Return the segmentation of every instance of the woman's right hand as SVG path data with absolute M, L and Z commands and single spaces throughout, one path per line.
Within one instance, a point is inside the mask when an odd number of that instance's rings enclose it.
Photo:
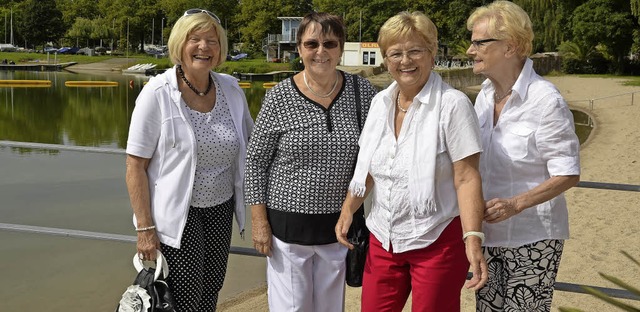
M 353 214 L 347 209 L 343 208 L 338 221 L 335 228 L 336 237 L 339 243 L 345 246 L 351 250 L 355 247 L 348 241 L 347 236 L 349 229 L 353 219 Z
M 260 253 L 266 256 L 271 256 L 272 240 L 272 233 L 269 221 L 265 220 L 255 221 L 255 219 L 252 223 L 252 239 L 254 244 L 254 248 Z
M 160 243 L 159 239 L 155 230 L 149 230 L 138 232 L 137 237 L 137 251 L 139 256 L 142 260 L 147 261 L 155 261 L 157 254 L 156 250 L 160 250 Z

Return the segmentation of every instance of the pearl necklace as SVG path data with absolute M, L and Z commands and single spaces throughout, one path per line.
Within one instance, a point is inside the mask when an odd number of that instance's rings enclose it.
M 500 96 L 498 96 L 497 92 L 494 92 L 494 100 L 495 102 L 499 102 L 512 93 L 512 89 L 509 89 L 504 95 Z
M 314 91 L 310 86 L 308 83 L 306 76 L 306 74 L 303 70 L 303 80 L 305 84 L 305 85 L 309 90 L 311 93 L 320 98 L 326 98 L 332 95 L 335 90 L 337 86 L 339 78 L 338 73 L 337 71 L 336 74 L 336 79 L 330 92 L 324 95 L 319 94 Z
M 399 100 L 399 93 L 396 99 L 396 104 L 399 110 L 404 113 L 407 113 L 408 109 L 405 109 L 400 105 Z
M 184 72 L 181 66 L 177 66 L 178 72 L 182 79 L 189 88 L 198 95 L 202 97 L 208 94 L 210 91 L 212 87 L 213 83 L 213 81 L 210 75 L 209 76 L 209 83 L 207 89 L 203 92 L 201 92 L 194 87 L 187 79 L 184 74 Z

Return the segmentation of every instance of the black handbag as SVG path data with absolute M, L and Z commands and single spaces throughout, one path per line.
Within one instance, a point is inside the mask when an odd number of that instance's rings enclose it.
M 133 258 L 133 263 L 138 273 L 132 285 L 128 287 L 118 305 L 115 312 L 176 312 L 176 305 L 171 291 L 166 281 L 169 274 L 169 270 L 166 261 L 158 249 L 157 254 L 156 267 L 154 268 L 145 265 L 136 253 Z
M 358 287 L 362 286 L 363 275 L 367 252 L 369 245 L 369 235 L 370 233 L 366 225 L 364 214 L 364 206 L 361 206 L 353 216 L 353 220 L 347 235 L 347 239 L 355 248 L 348 250 L 346 260 L 346 284 L 352 287 Z
M 346 284 L 352 287 L 358 287 L 362 286 L 362 282 L 365 262 L 369 244 L 369 235 L 370 233 L 366 225 L 364 213 L 364 205 L 361 205 L 358 210 L 354 213 L 352 222 L 347 235 L 347 239 L 355 248 L 348 250 L 346 260 Z M 360 97 L 358 83 L 355 75 L 352 75 L 356 100 L 356 111 L 359 129 L 362 129 Z

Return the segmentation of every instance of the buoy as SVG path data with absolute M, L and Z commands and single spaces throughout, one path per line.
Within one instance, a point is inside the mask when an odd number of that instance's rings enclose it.
M 49 80 L 0 80 L 0 85 L 14 85 L 12 86 L 19 85 L 51 85 L 51 81 Z
M 264 83 L 263 84 L 263 88 L 268 89 L 273 87 L 279 83 L 277 82 L 266 82 Z
M 239 84 L 240 88 L 247 89 L 247 88 L 251 88 L 251 83 L 249 82 L 239 82 Z
M 66 81 L 64 86 L 71 87 L 116 87 L 119 85 L 117 81 Z

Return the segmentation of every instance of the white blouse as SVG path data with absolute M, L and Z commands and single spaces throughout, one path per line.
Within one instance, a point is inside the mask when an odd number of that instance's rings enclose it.
M 489 80 L 485 81 L 476 101 L 475 107 L 479 120 L 484 150 L 480 162 L 484 198 L 488 201 L 494 198 L 509 198 L 532 189 L 553 176 L 579 175 L 579 141 L 575 132 L 572 113 L 556 87 L 535 73 L 532 60 L 528 59 L 512 89 L 511 95 L 504 107 L 496 125 L 493 124 L 494 108 L 494 87 Z M 567 208 L 564 196 L 561 194 L 551 200 L 527 209 L 504 221 L 492 224 L 484 223 L 483 228 L 486 235 L 485 246 L 517 247 L 545 239 L 565 239 L 569 237 Z
M 190 206 L 202 208 L 213 207 L 223 203 L 230 199 L 234 193 L 234 183 L 233 170 L 239 151 L 239 141 L 236 133 L 227 101 L 217 81 L 215 81 L 216 91 L 216 103 L 211 111 L 203 113 L 192 109 L 183 101 L 183 105 L 187 108 L 196 137 L 197 153 L 197 158 L 193 189 Z
M 413 137 L 417 131 L 411 125 L 418 99 L 414 100 L 405 116 L 400 134 L 397 141 L 394 134 L 394 113 L 395 105 L 390 105 L 390 109 L 380 143 L 374 153 L 369 171 L 374 180 L 371 210 L 367 218 L 367 226 L 388 252 L 392 245 L 394 254 L 427 247 L 435 241 L 453 218 L 459 215 L 456 192 L 453 181 L 453 162 L 460 160 L 482 151 L 476 116 L 470 101 L 463 93 L 443 83 L 443 89 L 439 128 L 435 178 L 435 200 L 438 208 L 435 214 L 427 216 L 417 215 L 411 211 L 408 188 L 408 179 L 411 166 L 408 160 L 413 153 Z M 386 101 L 395 101 L 398 92 L 394 90 L 392 96 L 379 98 Z

